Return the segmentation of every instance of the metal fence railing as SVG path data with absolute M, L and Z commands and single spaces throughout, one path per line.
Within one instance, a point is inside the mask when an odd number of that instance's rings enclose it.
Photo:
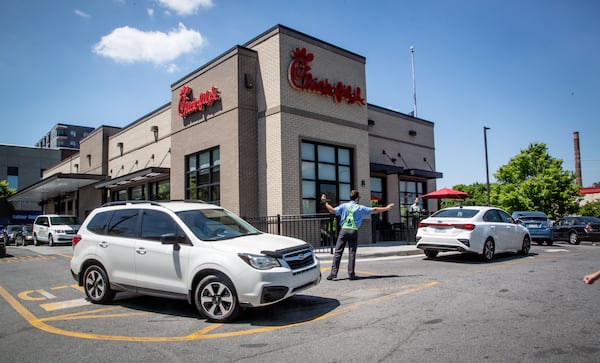
M 316 251 L 325 251 L 329 249 L 331 254 L 337 238 L 336 218 L 329 214 L 326 213 L 322 214 L 283 215 L 260 217 L 244 217 L 244 219 L 263 232 L 291 237 L 300 239 L 310 244 Z

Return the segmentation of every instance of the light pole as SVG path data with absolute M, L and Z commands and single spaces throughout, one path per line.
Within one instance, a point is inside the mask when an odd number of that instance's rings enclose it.
M 413 95 L 413 117 L 417 118 L 417 104 L 416 93 L 415 72 L 414 52 L 414 48 L 412 45 L 410 48 L 411 56 L 412 62 L 411 60 L 412 68 L 412 75 Z
M 490 206 L 490 192 L 489 173 L 488 158 L 487 137 L 487 130 L 491 130 L 489 129 L 491 128 L 483 126 L 484 138 L 485 155 L 486 171 L 486 175 L 487 195 L 487 205 Z

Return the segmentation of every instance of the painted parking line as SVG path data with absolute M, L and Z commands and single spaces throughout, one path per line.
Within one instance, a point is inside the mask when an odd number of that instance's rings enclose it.
M 37 317 L 0 285 L 0 297 L 4 298 L 30 325 L 40 330 L 54 334 L 84 339 L 111 341 L 146 342 L 192 341 L 197 340 L 224 338 L 242 336 L 274 331 L 307 324 L 311 322 L 320 321 L 364 307 L 435 286 L 440 282 L 433 282 L 401 286 L 395 291 L 388 294 L 351 304 L 320 315 L 283 325 L 276 325 L 222 332 L 215 331 L 226 324 L 220 323 L 208 323 L 206 327 L 182 336 L 131 336 L 100 334 L 72 331 L 50 325 L 50 322 L 80 319 L 97 319 L 120 318 L 153 314 L 148 312 L 131 312 L 119 313 L 118 311 L 121 307 L 109 307 L 88 311 L 41 318 Z M 81 303 L 82 298 L 66 302 L 67 305 Z M 47 308 L 60 308 L 60 302 L 56 304 L 45 304 Z M 230 328 L 235 325 L 225 325 Z
M 79 298 L 81 299 L 68 300 L 54 303 L 50 303 L 40 304 L 40 307 L 49 312 L 58 310 L 91 305 L 91 303 L 84 298 Z

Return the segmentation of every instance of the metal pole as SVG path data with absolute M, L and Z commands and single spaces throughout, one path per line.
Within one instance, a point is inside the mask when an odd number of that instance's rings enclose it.
M 415 72 L 414 51 L 414 47 L 412 46 L 410 47 L 412 62 L 412 75 L 413 95 L 413 117 L 417 117 L 417 110 L 416 91 Z
M 490 193 L 489 172 L 488 158 L 487 137 L 487 131 L 491 128 L 483 126 L 484 136 L 485 155 L 486 171 L 486 175 L 487 195 L 487 205 L 490 206 Z

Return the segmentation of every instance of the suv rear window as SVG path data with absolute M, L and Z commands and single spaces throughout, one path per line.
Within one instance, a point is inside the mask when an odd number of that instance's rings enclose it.
M 107 234 L 112 236 L 129 237 L 135 237 L 139 234 L 137 233 L 139 209 L 123 209 L 123 210 L 115 210 L 108 226 Z
M 97 234 L 105 234 L 106 227 L 111 216 L 113 212 L 109 211 L 110 212 L 101 212 L 95 215 L 89 223 L 88 222 L 87 229 L 90 231 Z

